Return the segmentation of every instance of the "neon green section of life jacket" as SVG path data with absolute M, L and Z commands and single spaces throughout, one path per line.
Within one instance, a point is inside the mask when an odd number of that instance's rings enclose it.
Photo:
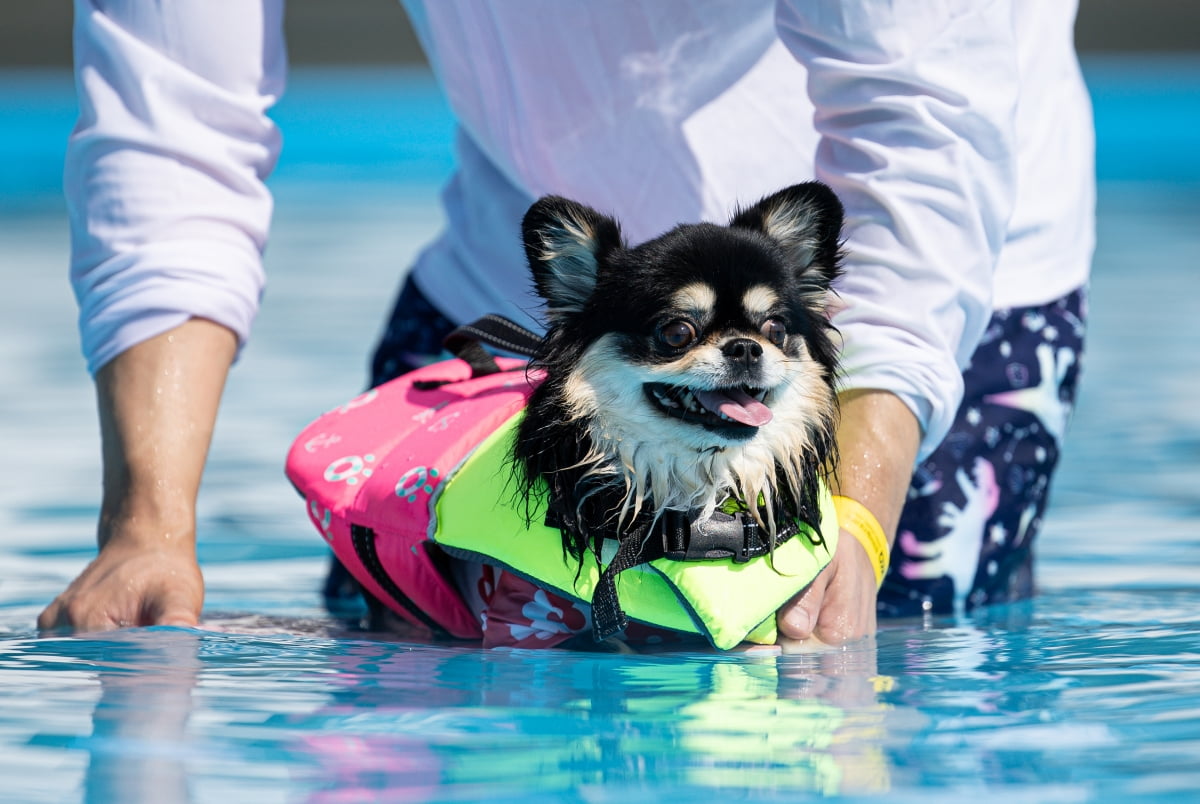
M 652 625 L 705 636 L 716 648 L 729 649 L 744 641 L 768 645 L 776 641 L 774 612 L 809 584 L 829 562 L 837 546 L 837 521 L 829 491 L 823 487 L 820 500 L 822 538 L 814 545 L 809 527 L 801 525 L 801 531 L 771 553 L 739 564 L 730 559 L 681 562 L 663 557 L 621 572 L 616 581 L 619 600 L 629 618 Z M 595 561 L 587 559 L 579 572 L 573 561 L 564 560 L 560 530 L 543 525 L 545 507 L 530 511 L 532 524 L 527 524 L 523 502 L 518 502 L 510 465 L 512 438 L 523 411 L 492 433 L 441 486 L 435 503 L 433 540 L 453 555 L 475 558 L 514 572 L 558 593 L 590 605 L 602 571 Z

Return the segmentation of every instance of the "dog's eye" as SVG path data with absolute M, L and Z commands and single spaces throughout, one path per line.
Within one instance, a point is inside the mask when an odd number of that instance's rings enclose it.
M 777 347 L 782 347 L 786 339 L 787 333 L 785 325 L 779 319 L 769 319 L 761 326 L 761 332 L 771 343 Z
M 678 320 L 667 324 L 660 329 L 659 336 L 662 342 L 667 346 L 674 349 L 682 349 L 691 344 L 696 339 L 696 331 L 688 321 Z

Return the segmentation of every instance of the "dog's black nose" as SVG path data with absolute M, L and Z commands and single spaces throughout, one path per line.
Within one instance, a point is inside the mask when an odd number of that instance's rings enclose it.
M 762 345 L 752 339 L 744 338 L 735 338 L 724 344 L 722 348 L 723 354 L 731 360 L 744 363 L 748 367 L 756 365 L 763 352 Z

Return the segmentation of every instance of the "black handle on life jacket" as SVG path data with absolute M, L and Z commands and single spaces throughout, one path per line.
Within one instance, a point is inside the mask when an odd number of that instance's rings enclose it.
M 444 347 L 456 357 L 470 364 L 473 379 L 500 372 L 500 368 L 493 355 L 484 348 L 485 344 L 506 352 L 527 357 L 535 357 L 542 340 L 538 334 L 502 316 L 489 314 L 471 323 L 457 327 L 446 336 L 443 342 Z

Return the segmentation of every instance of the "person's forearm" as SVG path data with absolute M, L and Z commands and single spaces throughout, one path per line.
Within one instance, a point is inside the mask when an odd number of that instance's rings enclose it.
M 849 497 L 864 505 L 878 520 L 890 544 L 894 542 L 896 531 L 910 481 L 921 436 L 916 418 L 905 404 L 894 394 L 876 390 L 851 390 L 840 395 L 841 417 L 838 430 L 839 464 L 833 483 L 833 493 Z
M 228 329 L 203 319 L 191 319 L 182 325 L 133 347 L 108 363 L 97 373 L 96 382 L 103 449 L 104 491 L 98 534 L 101 549 L 114 540 L 160 549 L 194 550 L 195 502 L 227 373 L 236 351 L 236 338 Z
M 197 623 L 203 606 L 204 586 L 196 555 L 195 528 L 196 499 L 225 380 L 236 351 L 237 339 L 230 330 L 204 319 L 190 319 L 181 325 L 127 349 L 103 367 L 96 377 L 103 450 L 104 488 L 98 531 L 99 554 L 83 571 L 38 617 L 38 628 L 93 631 L 132 626 L 166 625 L 191 626 Z

